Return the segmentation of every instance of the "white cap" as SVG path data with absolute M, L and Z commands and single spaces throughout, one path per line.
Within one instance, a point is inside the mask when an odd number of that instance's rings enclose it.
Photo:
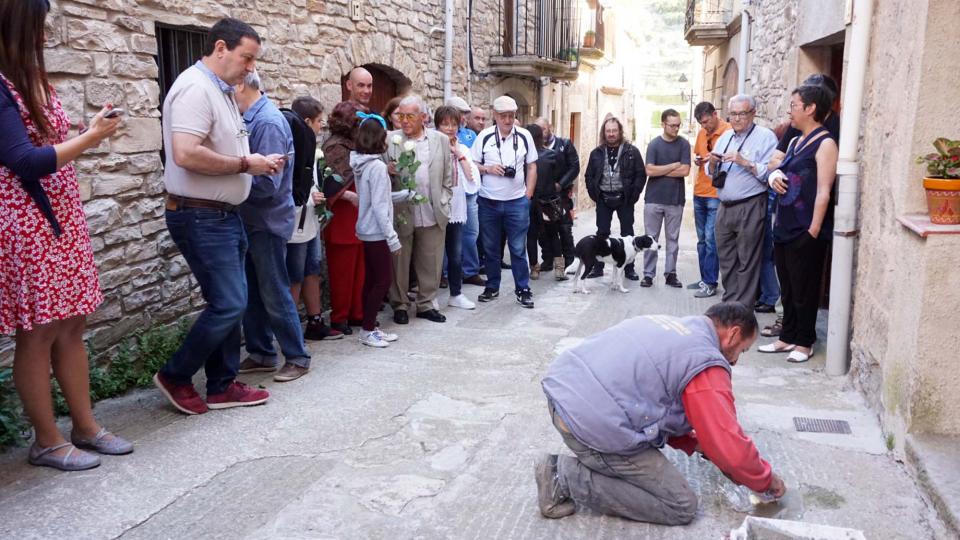
M 515 100 L 509 96 L 505 95 L 497 98 L 493 101 L 493 110 L 498 113 L 507 112 L 514 112 L 518 110 L 518 106 Z
M 457 109 L 462 112 L 467 113 L 471 112 L 471 108 L 469 104 L 463 99 L 457 96 L 453 96 L 448 99 L 446 105 L 451 106 Z

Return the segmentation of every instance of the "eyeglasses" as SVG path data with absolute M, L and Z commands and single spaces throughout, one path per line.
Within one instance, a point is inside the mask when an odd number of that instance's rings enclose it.
M 790 110 L 803 109 L 807 106 L 807 105 L 801 102 L 795 102 L 791 101 L 790 104 Z
M 728 115 L 732 118 L 745 118 L 751 115 L 755 112 L 755 109 L 751 109 L 751 110 L 739 112 L 732 112 Z
M 679 129 L 681 126 L 681 124 L 664 124 L 666 128 L 667 127 L 673 129 Z
M 402 120 L 412 121 L 418 119 L 421 113 L 395 113 L 398 119 Z

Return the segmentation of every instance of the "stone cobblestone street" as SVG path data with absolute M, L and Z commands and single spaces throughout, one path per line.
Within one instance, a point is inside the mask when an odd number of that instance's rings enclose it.
M 400 334 L 400 341 L 385 351 L 361 347 L 354 338 L 312 345 L 314 368 L 306 378 L 281 385 L 259 376 L 245 379 L 267 385 L 274 397 L 264 406 L 186 417 L 174 412 L 154 389 L 97 404 L 97 412 L 104 424 L 138 445 L 132 457 L 106 458 L 98 470 L 70 474 L 26 466 L 25 448 L 0 456 L 0 539 L 159 539 L 280 538 L 395 539 L 473 538 L 538 539 L 572 538 L 717 539 L 744 521 L 727 480 L 708 462 L 666 450 L 702 499 L 697 519 L 690 526 L 670 528 L 604 517 L 583 509 L 559 522 L 543 519 L 537 509 L 531 463 L 540 451 L 565 451 L 547 416 L 539 379 L 556 352 L 627 317 L 653 313 L 684 315 L 703 312 L 712 300 L 695 300 L 688 290 L 667 289 L 660 281 L 650 290 L 631 282 L 629 295 L 607 290 L 608 276 L 589 283 L 593 295 L 572 295 L 572 282 L 534 281 L 536 310 L 524 310 L 507 295 L 472 312 L 447 310 L 447 324 L 417 320 L 399 329 L 383 314 L 385 327 Z M 888 452 L 876 418 L 844 378 L 827 378 L 820 355 L 804 366 L 787 365 L 780 357 L 749 352 L 733 371 L 739 413 L 744 427 L 793 492 L 793 502 L 781 517 L 862 530 L 869 539 L 909 539 L 948 538 L 931 508 L 902 466 Z M 793 415 L 848 420 L 851 435 L 800 434 L 793 429 Z M 688 209 L 681 244 L 679 277 L 686 282 L 696 277 L 695 238 Z M 592 228 L 594 216 L 590 211 L 579 216 L 576 237 Z M 761 324 L 771 323 L 773 315 L 762 315 Z M 480 289 L 465 288 L 473 297 Z

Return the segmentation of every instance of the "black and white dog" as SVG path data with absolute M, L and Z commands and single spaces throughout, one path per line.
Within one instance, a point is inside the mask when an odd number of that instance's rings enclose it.
M 617 238 L 592 235 L 583 238 L 576 244 L 575 249 L 577 260 L 576 275 L 574 283 L 574 293 L 590 294 L 584 283 L 584 278 L 593 268 L 596 263 L 601 261 L 614 267 L 611 288 L 625 293 L 629 291 L 624 286 L 624 267 L 629 264 L 634 263 L 636 257 L 642 250 L 659 250 L 659 246 L 653 237 L 647 235 L 639 236 L 629 236 Z

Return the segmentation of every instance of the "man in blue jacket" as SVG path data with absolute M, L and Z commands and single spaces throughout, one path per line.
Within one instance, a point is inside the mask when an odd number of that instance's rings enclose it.
M 251 72 L 237 88 L 236 97 L 250 136 L 251 151 L 281 154 L 288 156 L 283 169 L 279 174 L 254 176 L 249 197 L 239 208 L 246 229 L 249 245 L 246 257 L 246 269 L 248 288 L 248 306 L 242 322 L 248 356 L 240 365 L 239 373 L 260 372 L 275 372 L 274 381 L 285 382 L 299 378 L 309 370 L 311 357 L 306 349 L 299 314 L 290 292 L 290 285 L 286 267 L 286 247 L 295 227 L 295 211 L 292 193 L 293 165 L 293 137 L 288 123 L 279 110 L 261 91 L 261 81 L 256 72 Z M 273 343 L 275 335 L 286 362 L 281 368 L 279 357 Z

